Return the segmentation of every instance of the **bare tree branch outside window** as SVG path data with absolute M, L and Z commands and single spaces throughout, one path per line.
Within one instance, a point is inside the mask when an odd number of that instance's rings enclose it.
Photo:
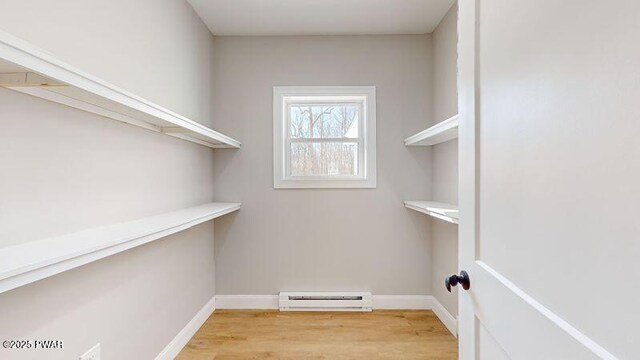
M 289 130 L 292 141 L 290 151 L 290 168 L 291 176 L 324 176 L 357 175 L 358 171 L 358 145 L 360 108 L 358 104 L 297 104 L 290 107 L 290 118 Z M 304 141 L 294 141 L 297 139 L 304 139 Z

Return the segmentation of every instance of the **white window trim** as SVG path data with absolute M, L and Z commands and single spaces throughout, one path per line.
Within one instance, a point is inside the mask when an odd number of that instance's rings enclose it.
M 278 189 L 295 188 L 376 188 L 376 86 L 275 86 L 273 90 L 273 150 L 274 188 Z M 286 104 L 284 98 L 288 96 L 307 96 L 366 96 L 365 104 L 361 118 L 364 135 L 362 148 L 359 147 L 359 160 L 362 165 L 363 174 L 358 176 L 324 177 L 288 177 L 286 167 L 287 161 L 286 157 L 288 153 L 285 149 L 287 137 L 285 133 L 287 129 L 283 120 Z

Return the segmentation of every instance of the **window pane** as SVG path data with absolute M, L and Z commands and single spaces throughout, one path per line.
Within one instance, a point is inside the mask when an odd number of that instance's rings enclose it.
M 290 166 L 291 176 L 325 176 L 354 175 L 358 175 L 358 148 L 357 143 L 336 143 L 328 142 L 324 143 L 310 142 L 303 143 L 291 143 Z
M 358 138 L 359 134 L 358 128 L 360 107 L 359 104 L 313 104 L 307 105 L 295 104 L 290 106 L 289 125 L 291 138 Z

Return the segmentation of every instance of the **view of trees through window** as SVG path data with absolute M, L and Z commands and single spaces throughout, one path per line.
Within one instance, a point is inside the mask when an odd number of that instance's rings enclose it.
M 358 175 L 358 153 L 360 104 L 350 104 L 299 104 L 291 105 L 289 113 L 290 159 L 290 176 L 333 176 Z

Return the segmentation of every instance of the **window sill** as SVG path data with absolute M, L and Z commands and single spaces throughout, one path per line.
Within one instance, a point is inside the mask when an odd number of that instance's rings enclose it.
M 344 189 L 342 188 L 355 189 L 360 188 L 365 189 L 376 188 L 376 179 L 344 180 L 297 180 L 275 179 L 274 184 L 274 189 L 315 189 L 313 188 L 322 189 L 327 188 Z

